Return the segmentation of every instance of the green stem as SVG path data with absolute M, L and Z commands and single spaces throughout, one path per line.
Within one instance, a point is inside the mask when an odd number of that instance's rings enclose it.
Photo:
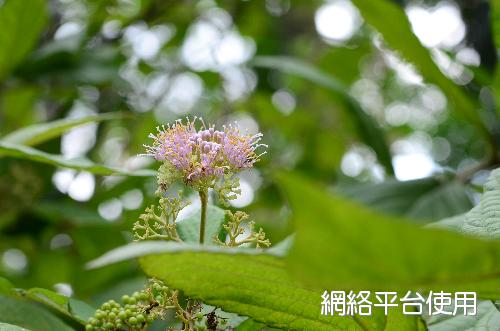
M 201 190 L 203 191 L 199 191 L 199 193 L 201 204 L 200 228 L 199 243 L 202 244 L 204 243 L 205 231 L 206 218 L 206 214 L 208 198 L 208 194 L 207 190 Z

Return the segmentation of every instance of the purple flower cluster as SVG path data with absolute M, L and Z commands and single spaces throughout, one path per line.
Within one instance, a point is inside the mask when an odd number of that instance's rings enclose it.
M 169 162 L 184 175 L 184 179 L 189 182 L 219 177 L 230 172 L 234 173 L 247 168 L 251 168 L 264 152 L 258 155 L 255 149 L 268 146 L 259 143 L 263 134 L 259 133 L 254 135 L 241 133 L 238 128 L 231 126 L 224 126 L 223 131 L 217 130 L 212 127 L 207 128 L 200 118 L 201 127 L 198 131 L 195 126 L 196 117 L 192 122 L 188 119 L 185 125 L 180 119 L 172 125 L 165 127 L 158 128 L 158 133 L 149 135 L 154 141 L 153 146 L 146 146 L 148 154 L 160 161 L 165 161 Z

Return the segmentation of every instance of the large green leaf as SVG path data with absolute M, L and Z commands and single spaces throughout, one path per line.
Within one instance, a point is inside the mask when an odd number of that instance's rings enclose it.
M 18 326 L 32 330 L 41 331 L 69 331 L 73 329 L 43 308 L 35 304 L 23 300 L 4 297 L 0 296 L 0 322 L 18 325 Z
M 15 0 L 6 0 L 4 4 L 0 6 L 0 81 L 4 79 L 29 53 L 37 41 L 47 21 L 47 3 L 43 0 L 25 0 L 21 1 Z
M 380 162 L 390 174 L 394 173 L 391 156 L 385 136 L 384 132 L 376 122 L 362 109 L 360 104 L 349 94 L 348 89 L 342 82 L 310 65 L 299 60 L 287 57 L 283 57 L 261 56 L 254 59 L 251 63 L 255 66 L 269 68 L 282 71 L 288 74 L 295 75 L 308 80 L 318 85 L 326 88 L 343 98 L 348 106 L 350 111 L 349 114 L 357 127 L 360 136 L 367 145 L 373 148 L 377 155 Z
M 205 231 L 206 244 L 213 244 L 213 238 L 219 236 L 223 229 L 223 225 L 225 218 L 224 210 L 216 206 L 209 205 L 207 209 L 207 215 Z M 200 217 L 201 209 L 198 209 L 197 211 L 185 219 L 177 223 L 177 230 L 180 237 L 186 243 L 199 243 L 200 223 Z
M 96 174 L 103 175 L 115 175 L 138 176 L 155 176 L 156 172 L 147 169 L 131 171 L 125 169 L 121 169 L 109 167 L 95 163 L 87 159 L 80 158 L 76 159 L 67 159 L 60 155 L 54 155 L 32 148 L 28 146 L 18 145 L 0 141 L 0 156 L 7 156 L 39 162 L 56 166 L 86 171 Z
M 321 316 L 321 291 L 310 290 L 290 278 L 282 258 L 265 254 L 252 254 L 219 249 L 219 251 L 197 251 L 179 250 L 166 254 L 145 256 L 140 259 L 142 268 L 148 275 L 164 280 L 169 286 L 180 289 L 190 297 L 202 299 L 206 303 L 220 307 L 224 310 L 251 317 L 254 320 L 270 326 L 290 330 L 418 330 L 418 319 L 414 316 L 404 316 L 396 311 L 386 318 L 381 310 L 373 310 L 373 316 Z
M 123 115 L 119 113 L 105 113 L 107 114 L 94 115 L 73 119 L 63 119 L 45 123 L 37 124 L 21 128 L 2 137 L 2 141 L 14 144 L 33 146 L 41 143 L 58 136 L 70 129 L 84 124 L 106 120 L 121 118 Z
M 95 259 L 87 263 L 87 268 L 93 269 L 124 261 L 133 259 L 148 255 L 183 251 L 197 252 L 198 251 L 219 253 L 222 249 L 225 253 L 254 255 L 259 254 L 258 250 L 250 248 L 222 248 L 218 246 L 203 246 L 196 244 L 179 243 L 170 241 L 141 241 L 139 242 L 134 242 L 114 249 Z M 281 256 L 279 253 L 271 253 L 268 255 Z
M 341 197 L 329 194 L 320 187 L 304 179 L 292 174 L 279 174 L 278 179 L 290 202 L 297 229 L 295 245 L 290 254 L 291 269 L 302 279 L 312 286 L 322 288 L 400 290 L 398 291 L 414 290 L 477 291 L 479 296 L 486 298 L 500 298 L 500 246 L 498 242 L 484 241 L 439 229 L 425 229 L 395 217 L 384 216 L 358 204 Z
M 448 217 L 463 213 L 469 210 L 473 207 L 472 203 L 466 192 L 466 188 L 463 184 L 456 181 L 449 182 L 430 177 L 421 179 L 406 181 L 399 181 L 395 179 L 389 179 L 379 183 L 348 184 L 338 187 L 338 191 L 345 196 L 359 201 L 382 212 L 397 215 L 405 215 L 413 219 L 424 221 L 436 221 Z
M 414 65 L 422 75 L 427 82 L 432 83 L 440 87 L 454 106 L 465 118 L 474 123 L 483 130 L 484 126 L 477 112 L 478 104 L 471 99 L 460 87 L 456 85 L 442 73 L 432 59 L 428 49 L 424 47 L 413 33 L 410 26 L 408 19 L 403 9 L 393 1 L 387 0 L 353 0 L 353 3 L 357 6 L 367 23 L 371 25 L 382 34 L 384 39 L 390 47 L 397 51 L 403 58 Z

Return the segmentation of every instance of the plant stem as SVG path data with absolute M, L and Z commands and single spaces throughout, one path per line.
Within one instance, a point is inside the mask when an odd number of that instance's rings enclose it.
M 208 193 L 207 190 L 200 190 L 199 193 L 201 204 L 200 228 L 199 243 L 202 244 L 204 243 L 205 232 L 206 214 L 208 197 Z

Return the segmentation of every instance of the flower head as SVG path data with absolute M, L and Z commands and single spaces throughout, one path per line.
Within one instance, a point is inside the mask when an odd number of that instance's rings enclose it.
M 179 119 L 172 125 L 157 127 L 158 133 L 149 135 L 154 141 L 152 146 L 146 146 L 148 155 L 152 156 L 159 161 L 168 163 L 179 171 L 186 183 L 209 183 L 227 174 L 233 174 L 247 168 L 251 168 L 265 152 L 257 155 L 256 148 L 268 146 L 259 143 L 263 134 L 242 134 L 238 128 L 233 126 L 223 126 L 223 130 L 217 130 L 212 126 L 207 128 L 202 119 L 198 120 L 200 128 L 196 130 L 197 117 L 193 121 L 187 119 L 185 124 Z

